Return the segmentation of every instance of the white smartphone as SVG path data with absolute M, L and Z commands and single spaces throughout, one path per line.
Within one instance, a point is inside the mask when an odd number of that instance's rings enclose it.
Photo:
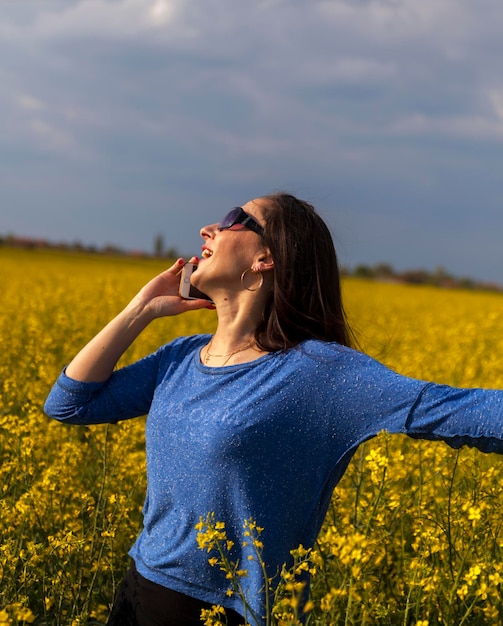
M 179 295 L 185 299 L 204 299 L 212 302 L 209 296 L 205 294 L 192 285 L 190 278 L 194 271 L 196 271 L 198 266 L 196 264 L 186 263 L 182 269 L 179 290 Z

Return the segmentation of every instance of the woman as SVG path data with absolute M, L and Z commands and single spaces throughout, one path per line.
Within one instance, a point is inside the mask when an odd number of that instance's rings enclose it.
M 229 625 L 243 623 L 243 607 L 238 596 L 228 596 L 226 574 L 208 564 L 208 555 L 197 547 L 195 524 L 209 513 L 225 523 L 228 538 L 233 541 L 232 559 L 246 565 L 249 575 L 241 580 L 254 613 L 246 616 L 251 625 L 264 623 L 263 579 L 259 564 L 248 558 L 251 548 L 243 545 L 243 521 L 252 518 L 263 528 L 263 558 L 273 576 L 288 559 L 291 548 L 314 545 L 334 488 L 359 444 L 383 430 L 434 440 L 443 440 L 452 446 L 473 445 L 485 451 L 503 451 L 503 395 L 502 391 L 451 388 L 399 376 L 369 357 L 350 348 L 350 335 L 342 306 L 337 261 L 330 233 L 311 205 L 285 193 L 258 198 L 230 211 L 221 222 L 201 229 L 203 258 L 192 280 L 196 287 L 210 296 L 219 317 L 214 336 L 181 337 L 132 365 L 113 372 L 117 359 L 153 319 L 209 306 L 207 300 L 182 300 L 178 294 L 179 273 L 184 263 L 182 259 L 146 285 L 122 312 L 79 353 L 61 375 L 46 402 L 46 412 L 57 419 L 80 424 L 114 422 L 148 413 L 146 432 L 148 486 L 144 510 L 144 528 L 130 552 L 133 564 L 118 592 L 109 624 L 199 624 L 200 609 L 216 603 L 226 607 Z

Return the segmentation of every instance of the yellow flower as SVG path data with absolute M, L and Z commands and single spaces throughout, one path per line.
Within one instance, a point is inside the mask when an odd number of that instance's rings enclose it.
M 468 515 L 468 519 L 473 522 L 472 523 L 473 526 L 476 526 L 477 522 L 480 521 L 481 517 L 481 511 L 479 507 L 473 506 L 469 508 Z
M 240 569 L 236 570 L 236 576 L 241 577 L 247 577 L 248 575 L 248 570 L 244 569 Z
M 32 611 L 28 608 L 21 608 L 16 611 L 15 617 L 18 622 L 22 622 L 33 623 L 35 620 L 35 616 Z
M 468 572 L 465 576 L 464 578 L 466 582 L 470 585 L 474 583 L 480 575 L 482 570 L 481 569 L 479 565 L 471 566 Z
M 480 599 L 485 600 L 487 599 L 488 595 L 488 587 L 486 583 L 481 583 L 479 589 L 476 590 L 476 594 Z
M 0 611 L 0 626 L 10 626 L 13 622 L 10 620 L 8 612 L 5 609 Z

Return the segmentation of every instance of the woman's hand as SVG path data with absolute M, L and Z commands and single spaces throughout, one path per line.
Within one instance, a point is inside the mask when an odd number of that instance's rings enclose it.
M 179 283 L 179 274 L 185 263 L 184 259 L 178 259 L 174 265 L 147 283 L 126 307 L 97 334 L 76 356 L 68 366 L 66 372 L 69 377 L 82 381 L 99 382 L 107 380 L 110 376 L 119 358 L 149 323 L 157 317 L 175 315 L 186 311 L 214 307 L 205 300 L 185 300 L 178 295 Z M 197 259 L 193 257 L 190 262 L 197 263 Z
M 148 313 L 152 319 L 165 316 L 177 315 L 186 311 L 195 310 L 203 308 L 215 308 L 206 300 L 201 299 L 193 300 L 188 300 L 180 297 L 179 292 L 180 273 L 185 265 L 185 261 L 180 258 L 169 268 L 154 278 L 143 287 L 131 303 L 134 306 L 140 306 L 144 313 Z M 196 257 L 192 257 L 189 262 L 197 264 L 198 260 Z

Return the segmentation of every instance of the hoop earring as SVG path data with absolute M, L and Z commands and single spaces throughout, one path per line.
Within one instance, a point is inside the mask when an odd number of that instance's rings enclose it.
M 262 287 L 263 283 L 263 276 L 260 270 L 255 270 L 252 268 L 247 268 L 241 275 L 241 282 L 243 289 L 248 290 L 246 291 L 254 292 L 258 290 Z M 259 284 L 254 288 L 247 287 L 244 283 L 245 278 L 248 272 L 252 271 L 255 274 L 260 274 Z

